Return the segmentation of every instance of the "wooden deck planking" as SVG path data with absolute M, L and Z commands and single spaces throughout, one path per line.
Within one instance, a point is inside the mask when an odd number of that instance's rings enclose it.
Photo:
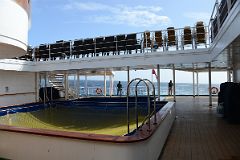
M 213 108 L 209 110 L 208 103 L 208 97 L 198 97 L 194 98 L 190 97 L 177 97 L 176 107 L 177 117 L 175 121 L 161 156 L 160 155 L 159 160 L 240 160 L 240 124 L 230 124 L 223 119 L 217 116 L 216 111 L 216 98 L 214 99 Z

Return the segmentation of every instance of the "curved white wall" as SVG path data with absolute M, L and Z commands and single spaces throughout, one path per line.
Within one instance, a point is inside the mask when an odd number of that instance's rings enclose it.
M 0 54 L 0 58 L 10 58 L 23 55 L 26 53 L 28 41 L 28 24 L 29 20 L 28 18 L 28 14 L 24 8 L 23 8 L 17 3 L 13 0 L 1 0 L 0 3 Z

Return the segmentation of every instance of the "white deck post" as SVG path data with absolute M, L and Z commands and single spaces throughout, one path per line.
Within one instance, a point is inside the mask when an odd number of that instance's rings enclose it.
M 44 77 L 44 104 L 45 104 L 47 96 L 47 72 L 45 72 Z
M 110 74 L 109 77 L 109 96 L 112 96 L 111 92 L 112 88 L 112 79 Z
M 157 68 L 157 83 L 158 87 L 157 85 L 158 89 L 158 99 L 160 102 L 160 67 L 158 63 Z
M 42 75 L 43 74 L 39 73 L 39 83 L 38 81 L 39 85 L 38 83 L 39 87 L 38 85 L 39 89 L 42 88 Z M 39 101 L 40 99 L 40 94 L 39 96 Z M 41 100 L 42 102 L 42 99 Z
M 65 93 L 65 99 L 66 101 L 69 97 L 68 90 L 69 89 L 68 82 L 68 74 L 66 71 L 64 74 L 64 79 Z
M 193 97 L 195 97 L 195 74 L 194 69 L 192 73 L 194 74 L 192 74 L 193 76 Z
M 113 81 L 114 83 L 113 79 L 113 75 L 110 75 L 109 78 L 110 84 L 109 91 L 109 95 L 112 96 L 113 94 Z
M 38 102 L 39 100 L 39 73 L 37 72 L 35 72 L 35 101 Z
M 209 62 L 209 106 L 211 109 L 212 105 L 212 98 L 211 87 L 212 89 L 211 84 L 211 62 Z
M 87 85 L 88 87 L 87 80 L 87 76 L 85 72 L 85 96 L 88 96 L 88 90 Z
M 176 102 L 176 85 L 175 82 L 176 84 L 175 77 L 175 65 L 173 63 L 173 92 L 174 98 L 174 102 Z
M 77 86 L 76 84 L 77 90 L 77 97 L 79 100 L 80 96 L 80 82 L 79 71 L 77 71 Z
M 199 74 L 197 70 L 196 74 L 197 78 L 197 96 L 199 96 Z
M 227 70 L 227 81 L 230 82 L 232 81 L 231 76 L 231 70 Z
M 106 69 L 104 69 L 104 97 L 106 97 Z
M 127 75 L 128 85 L 130 82 L 130 68 L 131 67 L 127 66 Z
M 128 79 L 127 87 L 130 82 L 130 68 L 131 67 L 127 66 L 127 81 Z M 130 92 L 130 86 L 128 92 L 129 94 Z

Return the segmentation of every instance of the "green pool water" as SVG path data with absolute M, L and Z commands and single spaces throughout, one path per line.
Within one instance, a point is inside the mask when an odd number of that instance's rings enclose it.
M 127 133 L 127 121 L 126 117 L 127 117 L 125 109 L 104 109 L 85 107 L 56 107 L 54 108 L 48 108 L 32 112 L 20 113 L 10 114 L 0 117 L 0 123 L 2 124 L 21 127 L 34 128 L 48 129 L 53 130 L 70 131 L 74 131 L 84 133 L 106 134 L 109 135 L 123 135 Z M 134 110 L 130 110 L 130 121 L 131 127 L 130 125 L 131 130 L 135 129 L 135 114 Z M 139 113 L 139 123 L 143 120 L 146 113 L 140 110 Z

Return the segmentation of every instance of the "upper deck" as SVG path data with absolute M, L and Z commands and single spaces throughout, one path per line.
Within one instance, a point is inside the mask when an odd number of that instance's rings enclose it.
M 4 60 L 0 61 L 0 69 L 5 70 L 32 71 L 30 72 L 41 71 L 70 70 L 80 69 L 85 70 L 92 70 L 109 68 L 112 70 L 125 70 L 127 66 L 133 69 L 144 69 L 155 68 L 157 64 L 162 68 L 171 68 L 173 63 L 176 69 L 187 70 L 192 70 L 193 66 L 197 66 L 199 70 L 207 68 L 210 61 L 212 64 L 212 68 L 218 70 L 225 70 L 230 67 L 229 60 L 229 54 L 226 54 L 226 48 L 237 38 L 240 33 L 238 28 L 240 15 L 240 2 L 235 0 L 224 0 L 220 3 L 216 2 L 208 27 L 202 22 L 197 22 L 194 27 L 187 26 L 183 28 L 168 27 L 166 30 L 150 31 L 135 33 L 108 36 L 73 40 L 67 41 L 62 40 L 49 44 L 42 44 L 31 49 L 30 47 L 28 55 L 17 57 L 18 60 Z

